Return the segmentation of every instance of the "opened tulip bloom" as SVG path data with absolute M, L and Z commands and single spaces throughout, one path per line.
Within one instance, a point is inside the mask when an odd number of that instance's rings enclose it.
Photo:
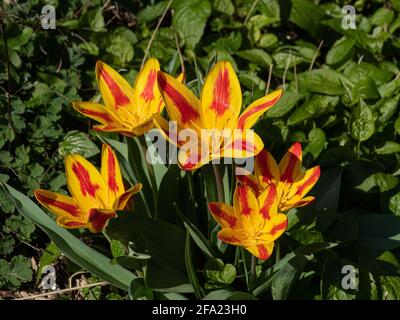
M 153 127 L 152 117 L 162 111 L 164 105 L 157 84 L 157 73 L 160 69 L 159 62 L 155 59 L 151 58 L 145 64 L 137 76 L 135 83 L 133 87 L 116 71 L 103 62 L 98 61 L 96 65 L 96 75 L 97 81 L 102 97 L 104 105 L 92 102 L 73 102 L 73 107 L 79 112 L 101 123 L 102 124 L 94 126 L 94 130 L 108 132 L 117 132 L 129 136 L 141 136 Z M 183 75 L 179 77 L 182 79 Z
M 296 142 L 290 148 L 278 164 L 271 154 L 265 150 L 262 151 L 256 156 L 254 169 L 255 175 L 242 173 L 236 177 L 242 184 L 249 185 L 258 194 L 266 188 L 272 183 L 276 185 L 279 202 L 279 208 L 280 212 L 285 212 L 290 209 L 308 205 L 316 199 L 312 196 L 306 196 L 317 182 L 320 176 L 320 167 L 316 166 L 310 169 L 304 171 L 302 167 L 302 148 L 300 143 Z
M 102 149 L 101 172 L 98 171 L 93 165 L 80 155 L 68 155 L 65 160 L 65 166 L 68 188 L 72 197 L 40 189 L 35 190 L 34 194 L 37 200 L 45 207 L 57 215 L 57 223 L 62 226 L 68 228 L 87 228 L 92 232 L 98 232 L 102 231 L 109 219 L 116 217 L 116 210 L 124 210 L 133 195 L 141 190 L 141 184 L 137 184 L 125 192 L 118 161 L 113 151 L 108 145 L 104 144 Z
M 196 169 L 214 159 L 223 158 L 248 158 L 257 154 L 263 149 L 263 144 L 259 136 L 250 129 L 263 113 L 275 104 L 283 93 L 280 89 L 255 101 L 241 113 L 242 95 L 238 79 L 230 63 L 226 61 L 221 61 L 216 64 L 207 76 L 199 100 L 191 90 L 166 73 L 158 72 L 158 85 L 165 102 L 170 120 L 176 121 L 176 128 L 172 131 L 170 124 L 164 119 L 156 116 L 154 120 L 164 137 L 179 147 L 178 160 L 180 167 L 186 170 Z M 191 139 L 191 143 L 186 142 Z
M 252 188 L 246 185 L 238 185 L 235 190 L 233 207 L 222 203 L 215 202 L 209 203 L 209 208 L 212 215 L 222 228 L 217 235 L 219 239 L 229 244 L 243 247 L 260 259 L 266 260 L 271 256 L 275 242 L 285 231 L 287 227 L 287 215 L 278 212 L 278 198 L 275 186 L 271 184 L 261 193 L 257 196 Z

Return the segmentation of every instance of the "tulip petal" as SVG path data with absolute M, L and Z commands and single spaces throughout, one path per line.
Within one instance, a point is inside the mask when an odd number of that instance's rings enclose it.
M 91 232 L 96 233 L 101 232 L 104 228 L 107 223 L 111 218 L 115 218 L 117 215 L 114 210 L 110 209 L 99 209 L 95 208 L 89 210 L 88 221 L 88 227 Z
M 248 129 L 244 131 L 238 130 L 234 130 L 234 132 L 230 139 L 224 144 L 221 153 L 221 157 L 232 158 L 248 158 L 253 157 L 259 153 L 263 149 L 264 145 L 260 137 L 253 131 Z
M 87 227 L 87 225 L 86 221 L 80 221 L 73 218 L 71 218 L 64 216 L 59 216 L 56 221 L 59 226 L 70 229 L 85 228 Z
M 168 121 L 160 115 L 156 115 L 153 119 L 153 122 L 156 128 L 159 129 L 159 133 L 162 135 L 165 140 L 175 145 L 176 146 L 178 146 L 179 142 L 178 141 L 178 132 L 176 127 L 171 127 L 170 124 L 172 121 L 170 122 Z
M 70 192 L 73 197 L 81 208 L 87 210 L 98 207 L 102 208 L 110 207 L 107 201 L 106 185 L 101 175 L 95 167 L 88 161 L 81 156 L 76 154 L 72 155 L 68 155 L 65 160 L 65 166 L 67 185 Z
M 117 115 L 109 109 L 102 105 L 97 103 L 89 102 L 80 102 L 76 101 L 72 103 L 73 108 L 80 113 L 97 121 L 104 125 L 120 126 L 121 121 Z
M 142 118 L 147 118 L 151 115 L 155 113 L 159 113 L 164 105 L 161 96 L 159 89 L 157 85 L 157 73 L 160 69 L 160 66 L 158 60 L 153 58 L 149 58 L 146 62 L 142 68 L 137 76 L 134 86 L 134 94 L 135 108 Z
M 278 213 L 278 209 L 279 199 L 277 196 L 277 193 L 276 188 L 274 184 L 270 184 L 260 195 L 258 199 L 260 208 L 260 213 L 262 217 L 266 220 L 270 220 L 272 217 Z
M 242 245 L 242 241 L 237 231 L 231 228 L 222 228 L 224 229 L 220 230 L 217 236 L 220 240 L 229 244 L 236 245 Z
M 138 183 L 119 196 L 115 201 L 113 207 L 116 210 L 122 210 L 126 209 L 127 206 L 129 201 L 132 197 L 134 194 L 139 193 L 142 188 L 142 184 Z
M 268 151 L 264 149 L 258 153 L 255 159 L 255 169 L 254 167 L 255 174 L 258 178 L 260 183 L 264 188 L 272 182 L 275 181 L 279 181 L 280 175 L 279 167 L 276 161 L 272 155 Z
M 314 202 L 316 197 L 310 196 L 307 197 L 299 199 L 299 197 L 294 197 L 294 198 L 289 200 L 282 204 L 281 203 L 282 208 L 281 211 L 284 212 L 292 208 L 296 208 L 308 205 Z
M 300 142 L 295 142 L 289 149 L 284 156 L 280 162 L 279 167 L 281 175 L 280 179 L 282 182 L 285 181 L 292 182 L 296 180 L 301 174 L 302 166 L 302 148 Z
M 282 94 L 282 90 L 276 90 L 270 94 L 259 99 L 250 104 L 244 111 L 240 116 L 238 120 L 238 128 L 242 129 L 246 129 L 251 128 L 261 115 L 274 105 L 280 98 Z
M 273 216 L 272 216 L 270 221 L 266 224 L 264 229 L 265 231 L 266 236 L 272 235 L 274 239 L 274 240 L 280 237 L 286 230 L 288 224 L 288 220 L 286 215 L 284 214 L 277 214 Z
M 249 186 L 245 185 L 237 185 L 234 193 L 233 200 L 234 208 L 236 217 L 238 217 L 241 229 L 242 228 L 251 234 L 252 234 L 259 229 L 263 222 L 262 216 L 259 213 L 259 207 L 258 202 L 253 190 Z
M 109 66 L 103 62 L 99 61 L 96 64 L 96 76 L 98 84 L 104 103 L 107 107 L 112 109 L 117 110 L 122 107 L 128 106 L 133 107 L 134 105 L 134 90 L 129 84 L 119 73 Z
M 262 260 L 266 260 L 272 255 L 274 244 L 274 242 L 269 242 L 271 243 L 263 244 L 258 244 L 254 246 L 249 246 L 245 248 L 254 256 Z
M 34 192 L 35 197 L 39 203 L 49 210 L 55 214 L 60 217 L 67 217 L 71 219 L 84 221 L 85 218 L 83 213 L 78 205 L 75 200 L 71 197 L 56 193 L 41 189 L 35 189 Z
M 233 128 L 233 127 L 240 112 L 242 101 L 241 88 L 236 74 L 231 65 L 228 61 L 221 61 L 216 63 L 216 64 L 208 74 L 201 92 L 201 106 L 204 123 L 207 128 L 223 129 L 224 128 Z
M 171 120 L 177 121 L 178 125 L 186 128 L 191 127 L 191 122 L 200 124 L 200 102 L 191 90 L 174 78 L 167 74 L 160 71 L 157 74 L 158 85 L 162 96 L 166 104 L 168 113 Z
M 101 171 L 101 175 L 103 178 L 108 190 L 108 203 L 114 203 L 115 199 L 125 191 L 122 179 L 119 163 L 117 158 L 111 147 L 106 144 L 103 144 L 102 148 Z
M 312 168 L 305 171 L 304 177 L 300 180 L 295 182 L 292 186 L 293 188 L 297 188 L 296 195 L 303 197 L 310 191 L 317 182 L 320 176 L 320 166 L 316 166 Z
M 123 126 L 103 125 L 97 125 L 93 127 L 94 132 L 95 131 L 106 132 L 116 132 L 126 136 L 131 137 L 135 136 L 135 135 L 132 128 L 130 128 Z
M 256 176 L 251 174 L 246 170 L 242 168 L 236 167 L 236 171 L 235 173 L 236 179 L 240 184 L 247 185 L 252 188 L 255 194 L 258 195 L 260 191 L 258 184 L 258 181 Z
M 208 207 L 212 215 L 219 225 L 223 228 L 232 228 L 232 229 L 236 227 L 238 222 L 236 216 L 235 218 L 234 208 L 231 206 L 227 205 L 223 203 L 213 202 L 208 203 Z

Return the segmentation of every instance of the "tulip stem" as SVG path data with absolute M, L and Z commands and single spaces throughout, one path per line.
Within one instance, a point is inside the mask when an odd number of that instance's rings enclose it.
M 155 179 L 155 174 L 153 165 L 147 161 L 147 156 L 148 146 L 146 140 L 144 136 L 140 136 L 139 139 L 141 145 L 144 153 L 144 156 L 149 175 L 150 185 L 151 183 L 151 188 L 153 192 L 153 196 L 155 209 L 155 213 L 157 214 L 157 190 L 158 192 L 156 177 Z
M 249 288 L 251 291 L 254 287 L 256 279 L 256 263 L 257 265 L 256 257 L 252 255 L 251 264 L 251 271 L 249 284 Z
M 215 164 L 212 164 L 214 173 L 217 191 L 218 202 L 224 202 L 224 188 L 221 174 L 219 165 Z

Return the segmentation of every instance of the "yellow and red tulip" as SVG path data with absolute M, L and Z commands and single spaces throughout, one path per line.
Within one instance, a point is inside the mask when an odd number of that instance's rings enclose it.
M 58 224 L 66 228 L 87 228 L 92 232 L 101 232 L 109 219 L 116 217 L 116 211 L 125 209 L 129 201 L 133 195 L 141 190 L 141 184 L 137 184 L 126 191 L 123 183 L 118 161 L 113 151 L 108 145 L 104 144 L 102 148 L 101 171 L 99 172 L 91 163 L 81 156 L 76 154 L 68 155 L 65 160 L 65 165 L 67 184 L 71 196 L 64 195 L 45 190 L 39 189 L 35 190 L 34 194 L 37 200 L 45 207 L 56 215 Z
M 190 89 L 166 73 L 158 72 L 158 85 L 165 102 L 170 120 L 177 122 L 176 132 L 172 133 L 166 120 L 160 117 L 154 119 L 156 125 L 167 139 L 179 147 L 178 160 L 180 167 L 186 170 L 193 170 L 214 159 L 223 158 L 248 158 L 257 154 L 263 149 L 263 144 L 259 136 L 250 129 L 263 113 L 275 104 L 283 92 L 278 90 L 253 102 L 241 114 L 242 96 L 239 81 L 230 63 L 226 61 L 220 61 L 212 69 L 207 76 L 199 100 Z M 186 141 L 179 141 L 176 137 L 185 129 L 190 129 L 197 137 L 198 148 L 182 148 Z M 211 134 L 203 135 L 204 129 L 208 129 Z
M 279 213 L 278 208 L 279 201 L 276 189 L 274 184 L 270 184 L 265 190 L 258 195 L 256 195 L 253 189 L 246 185 L 237 185 L 234 195 L 233 203 L 233 207 L 223 203 L 213 202 L 209 203 L 209 210 L 214 218 L 222 228 L 218 234 L 218 238 L 226 243 L 238 246 L 242 246 L 258 258 L 263 260 L 267 259 L 271 256 L 275 241 L 286 231 L 288 220 L 285 214 Z
M 278 164 L 274 158 L 267 150 L 263 150 L 256 156 L 254 170 L 255 175 L 247 174 L 243 174 L 237 175 L 237 179 L 241 183 L 249 186 L 258 194 L 270 185 L 275 184 L 279 200 L 279 211 L 284 212 L 290 209 L 307 205 L 316 199 L 312 196 L 305 196 L 313 187 L 317 182 L 320 176 L 320 167 L 316 166 L 310 169 L 304 171 L 302 167 L 302 148 L 300 143 L 297 142 L 292 145 Z
M 156 59 L 152 58 L 147 60 L 137 77 L 133 87 L 116 71 L 103 62 L 99 61 L 96 64 L 96 75 L 97 81 L 102 97 L 104 105 L 92 102 L 73 102 L 73 107 L 79 112 L 101 123 L 102 124 L 94 126 L 94 130 L 106 132 L 118 132 L 127 136 L 141 136 L 153 127 L 152 118 L 163 110 L 164 104 L 159 90 L 157 84 L 157 73 L 160 69 L 159 63 Z M 182 79 L 183 75 L 178 78 Z

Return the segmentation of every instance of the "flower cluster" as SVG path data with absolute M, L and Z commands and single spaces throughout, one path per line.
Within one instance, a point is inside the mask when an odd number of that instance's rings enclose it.
M 269 152 L 264 149 L 255 157 L 255 175 L 237 169 L 237 174 L 238 185 L 235 192 L 233 208 L 221 203 L 210 203 L 209 208 L 213 216 L 222 228 L 218 235 L 220 239 L 228 243 L 243 246 L 254 255 L 261 259 L 266 259 L 271 255 L 275 240 L 284 232 L 287 226 L 287 217 L 284 213 L 290 209 L 307 205 L 315 199 L 311 196 L 304 197 L 318 181 L 320 174 L 319 165 L 303 172 L 302 165 L 302 149 L 300 143 L 294 143 L 278 164 Z
M 219 202 L 209 202 L 209 211 L 221 227 L 218 237 L 224 242 L 243 247 L 260 259 L 266 259 L 271 256 L 275 242 L 285 231 L 288 225 L 287 210 L 309 204 L 314 198 L 306 195 L 318 180 L 320 173 L 319 166 L 304 171 L 302 167 L 302 150 L 299 142 L 293 145 L 278 164 L 269 152 L 265 150 L 261 138 L 250 129 L 260 117 L 279 100 L 282 94 L 280 89 L 253 102 L 241 113 L 242 95 L 238 78 L 229 62 L 223 61 L 216 63 L 207 76 L 199 98 L 182 83 L 184 74 L 175 78 L 161 71 L 157 59 L 149 59 L 138 74 L 133 88 L 117 71 L 100 61 L 96 65 L 97 82 L 102 96 L 103 104 L 91 102 L 74 102 L 73 107 L 79 112 L 99 122 L 93 129 L 106 132 L 117 132 L 130 137 L 139 137 L 155 127 L 163 137 L 178 148 L 178 164 L 184 170 L 195 170 L 214 159 L 255 157 L 254 175 L 239 169 L 237 173 L 237 183 L 233 199 L 233 206 Z M 89 162 L 78 154 L 68 155 L 65 160 L 67 184 L 71 197 L 40 189 L 35 191 L 35 197 L 43 206 L 56 214 L 58 224 L 67 228 L 87 228 L 92 232 L 99 232 L 103 230 L 109 219 L 116 217 L 116 211 L 126 209 L 133 195 L 141 190 L 141 184 L 137 184 L 125 190 L 118 161 L 110 146 L 103 145 L 100 172 Z M 177 138 L 185 130 L 191 130 L 197 138 L 188 149 L 184 141 Z M 161 114 L 165 104 L 169 120 L 176 123 L 175 132 L 171 132 L 169 123 Z M 212 134 L 204 135 L 202 130 L 208 130 Z

